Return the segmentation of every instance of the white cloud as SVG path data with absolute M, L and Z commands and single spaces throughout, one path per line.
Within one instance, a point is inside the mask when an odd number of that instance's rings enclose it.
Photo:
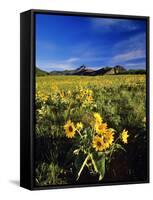
M 146 68 L 146 63 L 144 62 L 140 62 L 142 63 L 128 63 L 124 65 L 130 69 L 142 69 Z
M 64 62 L 71 63 L 75 62 L 79 60 L 80 60 L 80 58 L 74 57 L 68 59 Z
M 50 64 L 47 64 L 49 65 L 43 68 L 44 69 L 47 71 L 59 71 L 68 70 L 72 70 L 74 67 L 72 65 L 64 63 L 54 63 Z
M 90 21 L 92 22 L 92 27 L 99 30 L 100 31 L 109 31 L 115 28 L 118 28 L 118 31 L 127 30 L 133 31 L 137 29 L 138 27 L 139 26 L 135 24 L 132 20 L 128 19 L 123 19 L 111 18 L 107 19 L 109 18 L 94 18 Z
M 122 51 L 126 51 L 128 48 L 128 50 L 132 50 L 145 49 L 146 47 L 146 34 L 144 33 L 140 33 L 142 34 L 136 34 L 138 35 L 128 38 L 130 39 L 123 40 L 117 43 L 113 46 L 114 51 L 118 51 L 116 50 Z
M 104 25 L 108 25 L 109 26 L 117 24 L 123 21 L 123 20 L 118 19 L 114 19 L 110 18 L 111 19 L 105 18 L 93 18 L 92 21 L 95 25 L 99 26 Z
M 66 70 L 71 70 L 77 67 L 75 64 L 75 62 L 79 60 L 79 58 L 75 57 L 70 57 L 70 58 L 63 60 L 48 60 L 47 62 L 47 60 L 39 62 L 40 63 L 38 67 L 43 69 L 47 71 L 51 71 L 55 70 L 59 71 Z
M 145 58 L 145 54 L 143 50 L 133 50 L 135 51 L 131 51 L 124 53 L 119 54 L 113 57 L 112 60 L 115 62 L 123 62 L 135 59 Z
M 112 58 L 111 63 L 112 64 L 120 64 L 137 59 L 145 59 L 146 57 L 146 37 L 145 33 L 142 33 L 135 36 L 128 38 L 130 39 L 123 40 L 113 46 L 112 51 L 114 55 Z M 134 68 L 134 63 L 133 66 Z M 128 67 L 130 66 L 129 64 Z

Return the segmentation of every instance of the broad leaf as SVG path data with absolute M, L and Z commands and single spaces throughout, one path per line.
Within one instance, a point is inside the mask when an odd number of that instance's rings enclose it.
M 104 178 L 105 172 L 105 156 L 102 156 L 101 159 L 99 159 L 96 163 L 97 168 L 100 175 L 99 176 L 99 180 L 102 180 Z
M 115 145 L 117 149 L 120 149 L 126 152 L 125 148 L 124 148 L 119 144 L 117 144 Z

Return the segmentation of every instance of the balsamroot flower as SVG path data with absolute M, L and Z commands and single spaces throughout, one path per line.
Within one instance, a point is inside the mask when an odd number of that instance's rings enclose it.
M 128 130 L 127 132 L 125 128 L 121 134 L 121 138 L 123 142 L 124 143 L 128 143 L 127 138 L 129 137 L 128 132 Z
M 66 124 L 64 126 L 65 133 L 67 138 L 73 138 L 75 134 L 75 130 L 76 130 L 73 122 L 70 121 L 72 120 L 68 120 Z

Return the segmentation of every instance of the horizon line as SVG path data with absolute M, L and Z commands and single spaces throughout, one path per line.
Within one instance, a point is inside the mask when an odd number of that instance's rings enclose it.
M 34 67 L 44 71 L 49 72 L 58 71 L 56 72 L 69 71 L 76 70 L 81 67 L 83 66 L 88 69 L 93 70 L 98 70 L 104 68 L 108 68 L 106 67 L 113 68 L 119 66 L 124 68 L 126 70 L 146 70 L 146 65 L 145 67 L 135 68 L 137 69 L 130 67 L 132 68 L 126 68 L 128 67 L 119 64 L 112 66 L 107 65 L 102 67 L 94 67 L 94 68 L 89 66 L 89 67 L 83 64 L 84 65 L 82 65 L 79 67 L 75 67 L 72 69 L 73 68 L 69 69 L 67 68 L 63 69 L 59 69 L 55 70 L 57 69 L 49 70 L 49 67 L 48 70 L 44 68 L 36 66 Z

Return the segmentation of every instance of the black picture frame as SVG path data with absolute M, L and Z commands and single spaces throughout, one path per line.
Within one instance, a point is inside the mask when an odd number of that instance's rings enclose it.
M 111 14 L 88 13 L 82 12 L 59 11 L 47 10 L 37 10 L 33 9 L 20 14 L 20 186 L 32 190 L 50 189 L 57 188 L 66 188 L 94 186 L 111 185 L 131 184 L 144 183 L 149 183 L 149 16 L 139 16 Z M 35 14 L 51 14 L 56 15 L 79 16 L 87 16 L 108 18 L 133 19 L 142 19 L 146 20 L 147 27 L 146 28 L 146 90 L 146 99 L 147 125 L 147 179 L 143 181 L 136 181 L 128 182 L 130 181 L 108 183 L 84 184 L 64 185 L 48 186 L 36 187 L 34 183 L 34 160 L 34 150 L 35 152 L 34 143 L 35 119 Z

